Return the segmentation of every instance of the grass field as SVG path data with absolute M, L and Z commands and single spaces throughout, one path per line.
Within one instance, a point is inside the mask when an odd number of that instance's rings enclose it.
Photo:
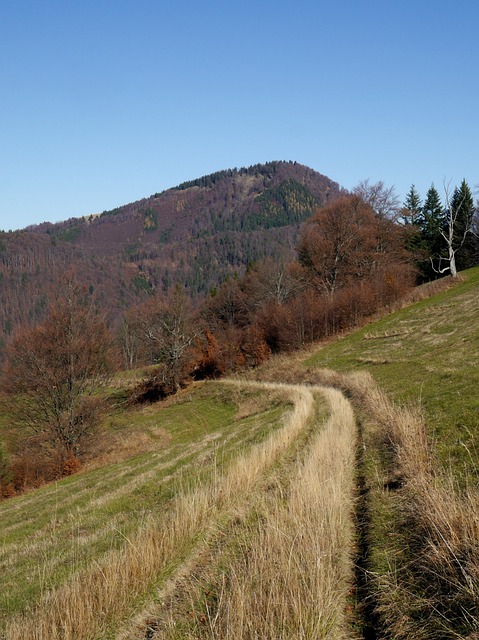
M 274 393 L 267 395 L 247 390 L 240 399 L 235 390 L 217 385 L 212 390 L 206 384 L 191 397 L 165 408 L 151 407 L 122 418 L 142 423 L 142 428 L 151 431 L 158 446 L 149 452 L 87 472 L 81 473 L 0 504 L 1 537 L 0 558 L 0 571 L 2 587 L 0 594 L 0 610 L 3 623 L 17 613 L 24 611 L 47 592 L 60 586 L 73 575 L 112 551 L 123 548 L 129 539 L 150 518 L 165 518 L 172 507 L 172 499 L 179 491 L 216 473 L 233 457 L 263 439 L 281 424 L 281 416 L 288 408 L 288 401 L 280 400 Z M 128 429 L 123 426 L 124 436 L 128 438 Z
M 444 467 L 451 466 L 458 477 L 468 475 L 476 480 L 479 467 L 479 436 L 477 428 L 479 419 L 479 368 L 478 364 L 479 344 L 479 269 L 475 268 L 462 273 L 462 282 L 445 292 L 401 310 L 350 335 L 321 348 L 305 361 L 306 366 L 324 367 L 344 372 L 367 370 L 396 402 L 417 404 L 425 411 L 430 435 L 435 441 L 436 451 Z
M 404 309 L 320 349 L 303 364 L 314 369 L 326 367 L 345 373 L 337 383 L 355 399 L 356 412 L 363 425 L 363 470 L 367 495 L 366 514 L 368 528 L 367 571 L 374 577 L 368 592 L 375 609 L 376 629 L 396 639 L 476 638 L 479 631 L 479 492 L 477 486 L 479 466 L 479 302 L 479 272 L 478 268 L 462 273 L 462 282 L 449 290 Z M 361 374 L 355 373 L 366 370 L 372 378 Z
M 303 353 L 275 359 L 237 379 L 197 384 L 169 401 L 140 408 L 117 407 L 108 415 L 105 446 L 81 473 L 0 503 L 0 636 L 6 640 L 107 640 L 258 639 L 282 640 L 410 638 L 432 640 L 479 637 L 479 493 L 477 489 L 479 416 L 477 355 L 479 351 L 479 268 L 462 274 L 462 281 L 448 290 L 404 308 L 353 333 Z M 117 379 L 113 391 L 121 398 L 126 380 Z
M 238 381 L 205 384 L 198 394 L 164 409 L 163 429 L 171 436 L 162 451 L 147 454 L 75 476 L 0 505 L 5 534 L 2 559 L 9 588 L 4 599 L 3 634 L 7 639 L 164 638 L 228 637 L 275 638 L 287 631 L 287 637 L 342 638 L 346 625 L 353 569 L 352 561 L 354 468 L 356 443 L 355 424 L 349 402 L 337 391 L 317 387 Z M 197 404 L 198 414 L 190 421 L 191 407 Z M 323 597 L 311 599 L 319 591 Z

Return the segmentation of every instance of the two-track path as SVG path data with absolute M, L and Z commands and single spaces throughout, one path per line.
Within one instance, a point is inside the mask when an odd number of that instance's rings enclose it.
M 156 600 L 160 605 L 152 603 L 134 620 L 124 626 L 116 640 L 207 637 L 228 639 L 267 638 L 351 638 L 351 592 L 354 586 L 356 462 L 357 437 L 355 420 L 350 403 L 341 392 L 330 387 L 233 380 L 220 383 L 280 392 L 294 401 L 294 407 L 284 427 L 265 443 L 238 460 L 235 466 L 220 482 L 221 490 L 230 496 L 216 513 L 214 530 L 157 592 Z M 196 612 L 192 602 L 198 603 Z
M 7 640 L 84 640 L 88 638 L 125 640 L 170 638 L 281 639 L 339 639 L 356 637 L 351 630 L 352 593 L 355 587 L 357 463 L 357 429 L 352 408 L 346 397 L 338 390 L 326 386 L 233 380 L 222 380 L 219 385 L 236 385 L 239 391 L 250 386 L 281 395 L 293 405 L 280 426 L 262 441 L 242 450 L 229 464 L 209 481 L 177 495 L 167 523 L 156 519 L 146 523 L 127 545 L 108 554 L 103 561 L 82 572 L 60 588 L 45 595 L 40 605 L 41 619 L 33 614 L 14 621 L 7 630 Z

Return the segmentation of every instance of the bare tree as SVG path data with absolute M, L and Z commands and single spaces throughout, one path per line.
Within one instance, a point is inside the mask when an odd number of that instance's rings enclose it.
M 162 375 L 164 383 L 172 386 L 175 390 L 179 389 L 184 376 L 185 368 L 190 360 L 190 352 L 198 332 L 193 323 L 191 304 L 182 288 L 178 286 L 165 298 L 157 297 L 146 303 L 139 311 L 137 326 L 139 338 L 146 342 L 151 351 L 151 357 L 154 363 L 163 365 Z
M 144 354 L 144 343 L 140 340 L 139 335 L 138 319 L 135 312 L 136 310 L 133 308 L 126 312 L 118 329 L 117 334 L 118 343 L 120 347 L 124 366 L 128 369 L 132 369 L 139 365 Z
M 353 188 L 352 193 L 360 197 L 371 206 L 378 217 L 396 220 L 400 211 L 400 200 L 396 193 L 394 186 L 386 187 L 382 180 L 370 185 L 369 178 L 360 182 Z
M 300 286 L 298 279 L 294 277 L 292 265 L 285 260 L 279 260 L 270 257 L 264 260 L 256 266 L 252 274 L 250 288 L 256 292 L 261 306 L 267 301 L 273 301 L 278 304 L 284 304 L 295 293 L 297 293 Z
M 474 227 L 476 210 L 474 207 L 471 192 L 465 180 L 463 180 L 460 187 L 455 189 L 452 196 L 450 194 L 450 181 L 447 185 L 444 180 L 445 201 L 446 207 L 444 228 L 439 231 L 446 244 L 447 256 L 439 256 L 437 267 L 433 263 L 433 259 L 431 256 L 431 264 L 435 272 L 441 274 L 446 273 L 448 270 L 453 278 L 457 276 L 457 268 L 456 261 L 458 252 L 464 247 L 469 235 L 476 233 Z M 441 266 L 444 261 L 446 266 Z

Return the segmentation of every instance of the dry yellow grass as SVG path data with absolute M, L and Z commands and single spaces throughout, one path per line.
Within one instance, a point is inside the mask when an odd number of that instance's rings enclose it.
M 91 456 L 83 466 L 83 471 L 95 469 L 111 464 L 124 461 L 134 456 L 167 447 L 171 441 L 171 435 L 160 427 L 150 428 L 148 433 L 144 431 L 134 431 L 130 433 L 118 435 L 111 435 L 107 438 L 105 437 L 101 443 L 101 451 L 96 451 L 94 456 Z
M 184 565 L 178 575 L 157 596 L 162 604 L 144 612 L 141 624 L 127 626 L 117 640 L 143 639 L 147 630 L 149 639 L 161 640 L 208 638 L 212 639 L 287 638 L 352 638 L 347 613 L 353 577 L 351 554 L 353 549 L 353 502 L 356 444 L 356 429 L 351 407 L 342 394 L 336 390 L 311 387 L 309 391 L 326 396 L 330 417 L 325 425 L 323 408 L 284 459 L 248 491 L 248 502 L 234 511 L 233 522 L 224 520 L 207 549 L 203 549 L 189 566 Z
M 435 443 L 429 438 L 425 416 L 418 406 L 398 406 L 393 403 L 367 372 L 344 374 L 325 369 L 296 367 L 285 358 L 279 358 L 268 371 L 259 371 L 257 375 L 268 375 L 270 379 L 301 380 L 307 384 L 324 383 L 340 389 L 350 397 L 362 421 L 369 467 L 364 469 L 369 490 L 368 573 L 370 601 L 376 605 L 376 633 L 397 639 L 438 640 L 457 638 L 475 639 L 479 631 L 479 492 L 475 481 L 459 482 L 453 478 L 458 469 L 450 469 L 438 463 L 435 456 Z
M 320 389 L 330 403 L 331 417 L 314 439 L 306 459 L 296 467 L 283 499 L 265 494 L 259 509 L 262 517 L 246 532 L 241 551 L 224 570 L 228 578 L 221 592 L 217 610 L 210 614 L 209 627 L 211 639 L 237 640 L 314 639 L 338 639 L 351 637 L 346 618 L 347 601 L 353 578 L 351 557 L 353 532 L 353 481 L 355 465 L 355 421 L 350 405 L 341 393 L 332 389 Z
M 213 527 L 217 518 L 247 496 L 257 479 L 294 440 L 303 428 L 314 403 L 310 390 L 284 385 L 282 390 L 293 397 L 294 406 L 285 425 L 262 443 L 253 447 L 249 453 L 239 457 L 223 475 L 219 475 L 208 484 L 186 492 L 176 498 L 170 518 L 167 522 L 150 521 L 144 524 L 136 535 L 120 550 L 108 554 L 102 562 L 76 575 L 63 587 L 44 596 L 39 606 L 28 615 L 16 619 L 9 624 L 6 635 L 9 640 L 68 640 L 104 637 L 113 622 L 121 618 L 159 575 L 183 560 L 188 553 L 192 553 L 194 540 L 199 536 L 206 535 L 209 527 Z
M 282 427 L 260 444 L 232 460 L 227 468 L 208 481 L 186 489 L 175 498 L 168 519 L 149 520 L 124 545 L 96 565 L 75 575 L 64 587 L 44 595 L 38 608 L 8 625 L 7 640 L 71 640 L 118 637 L 122 640 L 145 637 L 147 615 L 170 616 L 166 624 L 152 624 L 148 637 L 157 640 L 206 638 L 210 640 L 343 639 L 355 637 L 347 618 L 355 572 L 351 557 L 356 539 L 354 524 L 357 439 L 353 411 L 345 395 L 349 396 L 365 422 L 372 425 L 365 444 L 382 452 L 382 471 L 378 474 L 372 510 L 386 500 L 390 528 L 381 551 L 387 569 L 378 571 L 369 584 L 381 625 L 376 631 L 400 639 L 434 640 L 459 637 L 472 639 L 479 628 L 479 493 L 471 486 L 460 491 L 437 466 L 423 415 L 418 408 L 395 406 L 367 373 L 339 374 L 327 370 L 303 371 L 303 385 L 238 381 L 224 381 L 239 391 L 249 385 L 290 397 L 294 405 Z M 204 596 L 204 582 L 187 587 L 189 570 L 198 569 L 199 551 L 215 545 L 225 523 L 232 522 L 238 513 L 243 514 L 229 543 L 229 553 L 216 563 L 214 573 L 216 595 L 212 602 Z M 175 576 L 182 576 L 183 597 L 190 597 L 193 610 L 206 602 L 206 612 L 201 628 L 196 619 L 178 635 L 177 610 L 162 613 L 147 603 L 160 595 L 168 577 L 172 577 L 170 595 L 174 601 Z M 313 437 L 299 439 L 312 415 L 315 394 L 326 396 L 331 415 Z M 276 472 L 276 464 L 294 444 L 299 454 Z M 237 418 L 254 415 L 256 408 L 254 398 Z M 312 384 L 316 378 L 329 388 Z
M 386 552 L 389 570 L 377 576 L 378 591 L 377 595 L 378 609 L 383 627 L 392 638 L 401 639 L 435 640 L 450 638 L 475 638 L 479 628 L 479 493 L 473 485 L 460 490 L 452 475 L 440 469 L 434 457 L 433 445 L 428 438 L 425 419 L 419 408 L 395 406 L 375 383 L 369 374 L 359 373 L 342 377 L 341 385 L 356 397 L 366 412 L 380 427 L 378 434 L 388 455 L 386 470 L 398 490 L 387 496 L 394 520 L 389 524 L 396 541 Z

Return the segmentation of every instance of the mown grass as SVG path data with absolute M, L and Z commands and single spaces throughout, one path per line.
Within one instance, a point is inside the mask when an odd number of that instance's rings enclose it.
M 278 442 L 265 465 L 261 451 L 247 458 L 246 454 L 278 428 L 288 403 L 286 394 L 220 383 L 207 383 L 165 404 L 137 409 L 113 408 L 105 426 L 115 445 L 125 440 L 126 446 L 113 463 L 105 452 L 107 464 L 0 504 L 0 625 L 25 610 L 30 630 L 38 623 L 34 606 L 37 601 L 55 603 L 61 625 L 65 593 L 74 618 L 88 584 L 97 588 L 112 612 L 110 622 L 90 619 L 91 628 L 114 630 L 119 615 L 131 616 L 194 551 L 204 532 L 233 522 L 236 506 L 256 490 L 256 482 L 276 460 Z M 377 604 L 389 629 L 395 629 L 396 637 L 443 638 L 425 627 L 431 604 L 444 616 L 450 613 L 443 599 L 423 599 L 422 584 L 412 569 L 433 550 L 440 562 L 424 561 L 422 575 L 441 590 L 453 574 L 451 569 L 439 577 L 439 568 L 454 564 L 469 542 L 463 515 L 474 499 L 459 498 L 426 469 L 419 474 L 420 463 L 405 467 L 401 460 L 411 459 L 430 445 L 422 438 L 420 410 L 413 421 L 379 396 L 369 381 L 363 391 L 349 374 L 342 377 L 318 371 L 324 367 L 346 372 L 367 369 L 397 403 L 412 403 L 424 410 L 443 472 L 452 470 L 463 491 L 478 471 L 477 425 L 479 417 L 477 357 L 479 342 L 478 268 L 462 274 L 464 279 L 450 290 L 406 308 L 333 343 L 323 346 L 298 367 L 284 358 L 280 367 L 272 361 L 255 373 L 256 377 L 335 386 L 364 398 L 354 406 L 363 422 L 362 434 L 366 455 L 361 463 L 370 495 L 368 508 L 371 521 L 368 532 L 369 568 L 378 577 Z M 265 566 L 260 562 L 267 543 L 263 525 L 268 519 L 269 502 L 241 544 L 245 554 L 234 557 L 228 573 L 235 578 L 241 573 L 242 585 L 237 581 L 238 604 L 255 595 L 267 569 L 274 570 L 279 542 L 274 540 Z M 224 637 L 240 607 L 224 600 L 203 613 L 212 637 Z M 278 509 L 270 530 L 280 531 L 279 523 L 285 515 L 283 537 L 287 539 L 290 525 L 285 492 L 277 487 L 267 497 Z M 457 533 L 458 542 L 441 549 L 433 535 L 437 530 Z M 118 591 L 131 574 L 139 583 L 119 600 L 112 584 L 117 580 Z M 58 624 L 53 637 L 46 625 L 34 638 L 85 637 L 78 631 L 62 636 Z M 102 595 L 102 571 L 108 569 L 112 577 L 109 593 Z M 168 556 L 156 547 L 163 535 L 170 535 Z M 132 433 L 146 438 L 133 457 Z M 258 605 L 258 618 L 264 619 L 259 599 L 253 598 L 244 611 Z M 416 608 L 414 626 L 399 619 L 411 615 L 411 602 Z M 217 597 L 232 593 L 230 581 L 226 590 L 216 582 Z M 393 442 L 391 425 L 400 427 L 397 442 Z M 461 612 L 460 589 L 452 613 Z M 406 481 L 406 488 L 392 488 L 394 481 Z M 76 629 L 77 622 L 67 616 L 64 623 Z M 466 629 L 459 618 L 450 629 Z M 122 397 L 121 381 L 116 381 L 117 399 Z M 273 638 L 277 614 L 270 619 Z M 237 624 L 250 624 L 246 613 Z M 271 583 L 275 589 L 279 583 L 272 572 Z M 16 637 L 24 637 L 20 620 Z M 304 535 L 300 518 L 297 539 Z M 321 519 L 313 527 L 316 533 L 324 523 Z M 326 442 L 321 450 L 335 454 Z M 410 598 L 406 589 L 420 590 Z M 298 496 L 305 493 L 299 480 Z M 407 577 L 402 583 L 398 566 Z M 267 610 L 275 599 L 276 595 L 265 604 Z M 85 619 L 95 614 L 85 609 Z M 323 464 L 315 461 L 315 473 Z M 254 621 L 249 637 L 255 637 Z M 306 562 L 314 566 L 315 555 Z M 414 521 L 413 533 L 406 527 Z M 418 426 L 417 437 L 410 425 Z M 440 515 L 436 506 L 444 504 Z M 44 599 L 50 589 L 53 597 Z
M 458 478 L 476 479 L 479 460 L 479 439 L 477 426 L 479 422 L 479 369 L 478 365 L 479 343 L 479 267 L 461 273 L 462 281 L 449 290 L 424 300 L 373 323 L 354 333 L 322 347 L 304 362 L 306 366 L 325 367 L 341 371 L 368 370 L 391 397 L 401 403 L 419 404 L 425 411 L 430 434 L 435 439 L 437 455 L 444 468 L 451 467 Z
M 351 548 L 356 432 L 354 419 L 348 402 L 338 391 L 297 386 L 296 390 L 311 404 L 313 392 L 315 401 L 306 424 L 299 423 L 284 444 L 282 454 L 258 474 L 248 488 L 246 501 L 236 501 L 232 511 L 217 522 L 213 536 L 195 557 L 195 561 L 172 580 L 169 587 L 160 589 L 157 596 L 158 604 L 150 610 L 139 629 L 129 625 L 117 636 L 118 640 L 148 637 L 152 639 L 186 640 L 199 638 L 286 639 L 349 638 L 347 605 L 352 581 Z M 326 398 L 329 416 L 326 421 L 323 394 Z
M 368 559 L 369 601 L 374 604 L 376 615 L 376 633 L 380 629 L 388 637 L 400 639 L 439 640 L 458 638 L 474 638 L 479 626 L 479 493 L 473 484 L 460 490 L 454 475 L 445 470 L 438 470 L 434 447 L 429 438 L 423 414 L 413 407 L 400 407 L 392 403 L 365 372 L 357 374 L 337 376 L 338 384 L 348 391 L 358 412 L 364 414 L 365 473 L 368 491 Z
M 166 640 L 183 640 L 201 637 L 223 637 L 219 631 L 209 628 L 217 625 L 219 614 L 218 608 L 230 596 L 224 592 L 226 584 L 230 585 L 233 575 L 237 575 L 232 564 L 244 561 L 251 552 L 250 546 L 257 530 L 265 525 L 265 519 L 271 507 L 284 506 L 287 499 L 288 489 L 310 448 L 312 442 L 327 420 L 329 412 L 322 399 L 316 393 L 314 407 L 305 426 L 279 458 L 259 477 L 253 491 L 249 493 L 247 502 L 236 506 L 234 513 L 217 521 L 215 533 L 182 578 L 174 580 L 174 587 L 160 590 L 156 599 L 161 601 L 161 606 L 151 609 L 148 616 L 152 640 L 158 636 Z M 136 638 L 134 625 L 128 624 L 121 632 L 117 640 Z M 276 561 L 270 568 L 270 574 L 280 571 Z M 258 634 L 261 622 L 256 620 Z M 236 637 L 247 637 L 238 632 Z M 251 621 L 254 625 L 255 617 L 251 615 Z
M 132 410 L 116 411 L 110 415 L 108 429 L 128 440 L 132 433 L 147 433 L 152 442 L 147 452 L 66 478 L 0 504 L 0 630 L 8 619 L 30 607 L 49 590 L 58 588 L 74 573 L 98 561 L 112 550 L 122 548 L 147 519 L 166 516 L 176 494 L 189 485 L 211 476 L 253 443 L 263 439 L 281 424 L 281 416 L 289 406 L 288 399 L 282 400 L 273 393 L 266 395 L 251 389 L 239 395 L 235 389 L 213 383 L 202 386 L 166 406 L 159 404 Z
M 274 359 L 256 375 L 272 380 L 287 380 L 312 384 L 329 384 L 340 389 L 352 398 L 360 426 L 361 444 L 358 465 L 362 488 L 361 506 L 358 519 L 362 530 L 361 572 L 363 583 L 358 592 L 357 617 L 358 627 L 365 637 L 417 638 L 423 640 L 451 639 L 460 637 L 475 638 L 479 627 L 478 493 L 477 489 L 479 408 L 477 363 L 479 326 L 479 272 L 477 268 L 461 274 L 462 279 L 451 288 L 403 309 L 333 342 L 315 346 L 308 355 Z
M 362 419 L 365 451 L 363 467 L 368 493 L 368 547 L 367 568 L 370 574 L 369 598 L 377 615 L 376 631 L 389 637 L 429 640 L 476 637 L 479 621 L 478 491 L 479 447 L 478 435 L 479 412 L 477 356 L 479 352 L 479 272 L 477 268 L 461 274 L 462 280 L 452 288 L 391 315 L 331 344 L 321 347 L 305 363 L 321 376 L 329 375 L 316 367 L 330 367 L 345 373 L 337 384 L 352 395 L 358 416 Z M 391 402 L 360 370 L 367 370 L 395 402 Z
M 205 616 L 209 625 L 211 638 L 234 639 L 319 638 L 343 638 L 347 633 L 346 606 L 352 579 L 351 549 L 352 545 L 352 498 L 356 433 L 353 414 L 347 400 L 334 390 L 323 390 L 332 408 L 330 419 L 314 435 L 286 473 L 287 466 L 278 470 L 264 490 L 255 497 L 254 517 L 246 523 L 238 537 L 237 546 L 223 564 L 223 580 L 212 603 L 206 606 Z M 192 633 L 191 638 L 201 637 L 199 633 Z M 212 597 L 208 594 L 205 603 Z
M 173 569 L 180 568 L 197 549 L 198 544 L 215 530 L 219 519 L 225 517 L 237 503 L 246 500 L 258 479 L 292 443 L 303 428 L 310 411 L 312 399 L 309 391 L 283 387 L 281 397 L 290 399 L 294 406 L 284 421 L 275 419 L 269 436 L 254 446 L 235 447 L 235 455 L 221 472 L 214 465 L 211 477 L 204 482 L 199 480 L 189 489 L 180 489 L 173 500 L 171 511 L 163 517 L 148 519 L 119 551 L 113 550 L 97 562 L 93 562 L 83 571 L 78 572 L 61 587 L 45 595 L 36 609 L 29 611 L 26 616 L 17 616 L 8 627 L 7 637 L 13 640 L 28 637 L 39 640 L 57 640 L 111 637 L 118 619 L 132 613 L 135 607 L 141 606 L 146 594 L 169 575 Z M 235 425 L 241 430 L 243 417 L 263 414 L 250 408 L 248 412 L 240 411 Z M 196 466 L 190 470 L 194 475 L 198 471 Z M 263 393 L 272 391 L 263 387 Z

